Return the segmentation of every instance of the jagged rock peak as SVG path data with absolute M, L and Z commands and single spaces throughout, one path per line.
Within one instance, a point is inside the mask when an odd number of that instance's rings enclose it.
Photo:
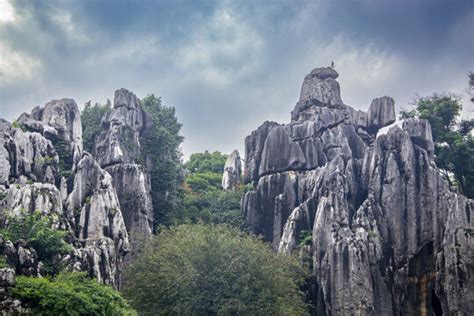
M 115 91 L 114 108 L 102 118 L 102 131 L 97 138 L 94 147 L 94 155 L 99 164 L 112 176 L 113 184 L 116 189 L 128 231 L 147 235 L 152 233 L 152 202 L 150 192 L 151 188 L 149 176 L 142 162 L 146 160 L 143 156 L 140 141 L 140 135 L 146 129 L 152 126 L 152 119 L 139 105 L 139 99 L 131 92 L 123 88 Z
M 340 94 L 340 88 L 338 83 L 335 79 L 338 77 L 338 73 L 333 69 L 329 67 L 325 68 L 316 68 L 309 74 L 305 76 L 301 89 L 299 102 L 310 100 L 316 100 L 323 105 L 338 107 L 343 105 Z
M 135 94 L 128 90 L 126 89 L 122 88 L 120 89 L 115 91 L 114 100 L 114 108 L 122 107 L 126 107 L 130 109 L 138 109 L 139 107 L 139 100 Z
M 224 190 L 228 190 L 232 191 L 236 189 L 236 187 L 240 184 L 241 180 L 241 160 L 239 152 L 235 149 L 228 157 L 225 164 L 223 176 L 222 181 L 222 186 Z
M 386 96 L 382 96 L 384 97 L 376 98 L 372 101 L 368 111 L 368 130 L 374 132 L 385 126 L 387 126 L 395 122 L 396 118 L 395 113 L 395 102 L 393 98 Z
M 16 121 L 21 127 L 29 131 L 41 133 L 46 138 L 51 140 L 56 149 L 61 152 L 59 154 L 65 156 L 70 156 L 70 164 L 79 160 L 82 154 L 83 145 L 82 140 L 82 127 L 79 109 L 74 99 L 64 98 L 59 100 L 53 100 L 49 102 L 42 108 L 38 106 L 33 109 L 31 114 L 23 113 Z
M 330 67 L 323 67 L 319 68 L 316 68 L 311 71 L 306 77 L 309 77 L 307 76 L 314 78 L 314 77 L 322 80 L 329 78 L 336 79 L 339 75 L 336 70 Z
M 299 252 L 303 261 L 308 262 L 313 271 L 314 289 L 311 299 L 315 304 L 315 315 L 404 315 L 408 314 L 445 315 L 468 315 L 474 308 L 474 241 L 474 201 L 452 191 L 436 167 L 430 123 L 424 120 L 410 119 L 403 122 L 403 126 L 393 125 L 386 134 L 376 135 L 379 129 L 395 121 L 394 99 L 387 97 L 375 98 L 367 112 L 356 110 L 346 105 L 336 106 L 328 100 L 339 95 L 339 88 L 330 69 L 306 75 L 302 90 L 302 98 L 293 111 L 290 124 L 266 122 L 246 138 L 245 182 L 254 184 L 255 189 L 246 193 L 242 201 L 242 208 L 249 229 L 271 243 L 275 250 L 286 253 Z

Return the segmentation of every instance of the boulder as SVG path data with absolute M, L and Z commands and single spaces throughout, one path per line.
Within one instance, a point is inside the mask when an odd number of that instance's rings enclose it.
M 339 85 L 335 79 L 338 77 L 338 73 L 332 68 L 327 67 L 325 68 L 316 68 L 312 70 L 310 74 L 306 75 L 302 84 L 300 95 L 300 102 L 314 99 L 327 106 L 337 107 L 344 106 L 340 96 L 340 89 Z

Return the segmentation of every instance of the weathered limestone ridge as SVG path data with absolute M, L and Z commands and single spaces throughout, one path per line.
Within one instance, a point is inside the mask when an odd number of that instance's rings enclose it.
M 291 114 L 291 122 L 286 125 L 267 121 L 245 139 L 245 183 L 252 183 L 255 189 L 244 196 L 242 208 L 252 232 L 262 235 L 279 252 L 291 253 L 297 250 L 315 274 L 312 297 L 317 315 L 469 315 L 474 308 L 474 226 L 472 222 L 474 202 L 451 190 L 440 174 L 434 161 L 434 148 L 429 121 L 414 119 L 403 121 L 402 126 L 392 125 L 386 134 L 376 136 L 380 129 L 395 122 L 394 100 L 386 96 L 374 99 L 366 111 L 356 110 L 342 102 L 336 71 L 331 68 L 316 68 L 304 78 L 299 100 Z M 303 237 L 312 235 L 312 243 L 303 245 Z

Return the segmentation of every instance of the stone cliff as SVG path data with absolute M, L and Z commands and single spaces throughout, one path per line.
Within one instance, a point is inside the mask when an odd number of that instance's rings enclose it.
M 39 211 L 43 216 L 52 215 L 54 227 L 68 231 L 67 241 L 73 246 L 73 251 L 57 259 L 69 270 L 86 271 L 101 282 L 120 288 L 123 262 L 130 250 L 129 234 L 138 233 L 148 235 L 152 233 L 152 208 L 148 175 L 141 163 L 139 136 L 143 129 L 150 127 L 151 119 L 139 106 L 139 99 L 132 92 L 122 89 L 115 92 L 114 108 L 102 118 L 102 132 L 98 135 L 93 154 L 83 152 L 82 129 L 79 109 L 72 99 L 53 100 L 42 107 L 35 107 L 30 114 L 24 113 L 12 124 L 0 118 L 0 211 L 0 228 L 8 227 L 8 220 L 13 216 L 19 217 Z M 21 240 L 14 243 L 0 236 L 0 249 L 13 269 L 3 269 L 0 277 L 10 282 L 12 273 L 38 276 L 46 274 L 43 262 L 39 261 L 36 251 Z M 15 302 L 0 298 L 6 307 L 20 309 Z
M 355 109 L 342 103 L 336 70 L 329 68 L 316 68 L 304 78 L 300 98 L 291 114 L 291 121 L 288 125 L 267 121 L 245 139 L 246 156 L 244 182 L 254 184 L 254 189 L 245 195 L 242 206 L 250 229 L 272 243 L 275 250 L 286 253 L 299 252 L 313 271 L 311 299 L 317 315 L 466 315 L 474 309 L 474 226 L 472 221 L 474 202 L 450 189 L 440 174 L 433 159 L 434 149 L 429 122 L 416 119 L 404 121 L 401 127 L 394 124 L 386 134 L 377 135 L 379 129 L 395 122 L 394 100 L 386 96 L 374 99 L 367 112 Z

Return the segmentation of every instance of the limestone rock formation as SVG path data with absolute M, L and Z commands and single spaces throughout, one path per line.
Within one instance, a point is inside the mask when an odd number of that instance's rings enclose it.
M 474 201 L 452 192 L 438 171 L 434 162 L 431 129 L 427 121 L 412 119 L 404 122 L 402 128 L 394 124 L 386 134 L 376 136 L 379 129 L 394 122 L 395 118 L 393 98 L 385 97 L 374 99 L 367 113 L 342 104 L 336 71 L 328 68 L 317 68 L 304 78 L 300 100 L 291 114 L 291 123 L 283 125 L 272 122 L 266 122 L 246 138 L 245 183 L 253 183 L 255 189 L 245 195 L 242 205 L 249 228 L 271 243 L 276 250 L 287 253 L 298 251 L 308 257 L 314 275 L 313 298 L 317 315 L 405 315 L 409 314 L 432 315 L 466 315 L 474 309 L 474 228 L 473 221 Z M 302 238 L 309 233 L 312 237 L 311 245 L 302 244 Z
M 228 157 L 225 163 L 222 181 L 222 188 L 227 191 L 234 191 L 241 181 L 241 176 L 242 172 L 241 167 L 241 160 L 239 152 L 235 149 Z
M 11 292 L 13 287 L 15 283 L 15 270 L 8 268 L 0 269 L 0 316 L 23 315 L 27 315 L 31 314 L 31 310 L 23 306 L 19 300 L 14 299 Z
M 150 192 L 151 188 L 149 176 L 144 167 L 139 162 L 145 160 L 141 153 L 140 136 L 143 131 L 151 126 L 152 121 L 148 114 L 140 108 L 138 98 L 132 93 L 125 89 L 115 91 L 114 107 L 102 120 L 103 131 L 99 135 L 95 144 L 94 155 L 101 166 L 111 174 L 114 186 L 116 190 L 124 217 L 126 226 L 129 232 L 147 235 L 152 234 L 153 213 L 152 202 Z
M 75 250 L 59 259 L 72 270 L 80 270 L 88 272 L 102 282 L 119 288 L 123 258 L 129 250 L 128 235 L 122 215 L 121 208 L 111 176 L 87 153 L 82 153 L 82 130 L 79 111 L 75 102 L 70 99 L 49 102 L 43 108 L 37 107 L 29 114 L 23 113 L 13 125 L 0 119 L 0 228 L 8 227 L 11 217 L 22 217 L 35 212 L 52 219 L 53 228 L 68 231 L 67 240 Z M 44 274 L 44 265 L 39 260 L 35 250 L 28 245 L 27 241 L 19 240 L 14 242 L 0 238 L 0 254 L 6 256 L 8 262 L 17 274 L 40 276 Z
M 62 159 L 66 164 L 65 168 L 70 169 L 72 165 L 80 159 L 83 147 L 82 140 L 82 129 L 80 117 L 80 112 L 74 100 L 70 99 L 62 99 L 60 100 L 53 100 L 49 102 L 42 108 L 38 106 L 34 108 L 30 114 L 23 113 L 18 119 L 17 122 L 22 128 L 42 134 L 45 138 L 51 140 Z

